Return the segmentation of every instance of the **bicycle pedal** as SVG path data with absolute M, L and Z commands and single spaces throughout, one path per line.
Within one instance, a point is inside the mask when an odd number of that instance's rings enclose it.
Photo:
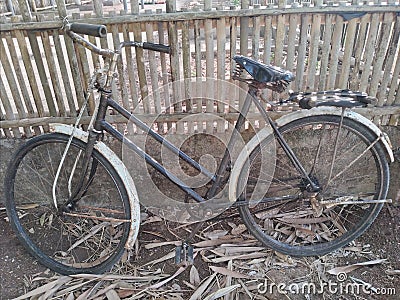
M 186 242 L 182 242 L 182 245 L 176 247 L 175 252 L 175 264 L 178 265 L 185 266 L 192 265 L 194 261 L 194 249 L 192 245 Z

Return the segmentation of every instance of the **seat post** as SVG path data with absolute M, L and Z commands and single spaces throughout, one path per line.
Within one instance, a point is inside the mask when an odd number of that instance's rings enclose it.
M 228 164 L 230 161 L 230 153 L 232 153 L 236 142 L 240 134 L 240 131 L 245 121 L 250 108 L 252 102 L 255 98 L 258 90 L 255 86 L 249 85 L 249 89 L 246 96 L 245 100 L 242 106 L 239 111 L 239 115 L 234 129 L 230 138 L 222 160 L 216 173 L 216 179 L 213 184 L 209 191 L 207 192 L 206 199 L 210 199 L 214 197 L 221 183 L 225 173 L 227 169 Z

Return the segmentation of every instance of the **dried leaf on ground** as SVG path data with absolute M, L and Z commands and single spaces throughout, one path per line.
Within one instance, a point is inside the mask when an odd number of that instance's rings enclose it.
M 224 296 L 230 293 L 235 290 L 242 285 L 238 284 L 237 284 L 232 286 L 231 286 L 220 289 L 217 291 L 204 298 L 203 300 L 214 300 Z
M 386 270 L 385 273 L 389 275 L 400 275 L 400 270 Z
M 183 272 L 186 268 L 187 267 L 180 267 L 176 272 L 175 274 L 174 274 L 170 277 L 160 282 L 149 287 L 149 289 L 157 289 L 164 285 L 175 278 L 176 277 Z
M 348 273 L 361 267 L 366 266 L 372 265 L 379 264 L 386 261 L 386 259 L 377 259 L 377 260 L 362 262 L 363 263 L 358 263 L 346 266 L 338 267 L 332 269 L 327 271 L 329 274 L 333 275 L 337 275 L 340 273 Z
M 38 296 L 43 294 L 54 287 L 59 284 L 64 284 L 72 280 L 72 278 L 67 276 L 62 276 L 55 280 L 46 284 L 31 291 L 15 299 L 16 300 L 28 299 L 29 298 Z
M 204 293 L 214 279 L 216 277 L 217 273 L 214 273 L 206 279 L 198 288 L 192 295 L 189 300 L 196 300 L 201 299 L 202 294 Z
M 204 233 L 204 236 L 209 239 L 211 240 L 215 240 L 227 235 L 228 233 L 228 231 L 224 230 L 215 230 L 213 231 Z
M 223 267 L 210 266 L 210 269 L 217 273 L 227 276 L 229 276 L 233 278 L 243 278 L 247 279 L 251 278 L 250 276 L 234 271 L 228 269 Z
M 201 281 L 200 278 L 199 273 L 196 267 L 193 265 L 190 270 L 190 282 L 193 286 L 197 286 L 199 285 Z

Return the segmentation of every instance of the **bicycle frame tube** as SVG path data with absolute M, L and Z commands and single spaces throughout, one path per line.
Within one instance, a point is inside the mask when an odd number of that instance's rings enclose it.
M 86 157 L 89 158 L 94 144 L 92 144 L 104 130 L 121 142 L 125 143 L 129 149 L 133 151 L 159 172 L 176 184 L 180 188 L 193 198 L 196 202 L 203 202 L 215 196 L 219 187 L 221 184 L 229 162 L 229 155 L 234 147 L 243 125 L 252 102 L 254 102 L 263 117 L 271 126 L 278 141 L 294 165 L 305 179 L 308 181 L 312 190 L 318 190 L 319 187 L 314 184 L 293 152 L 283 138 L 278 129 L 256 97 L 257 92 L 257 88 L 250 86 L 233 132 L 230 138 L 222 160 L 218 167 L 216 174 L 212 173 L 193 159 L 188 155 L 154 131 L 147 125 L 120 105 L 110 97 L 110 93 L 103 90 L 100 99 L 99 108 L 94 126 L 90 132 L 88 146 L 85 152 Z M 122 133 L 117 130 L 109 123 L 105 119 L 108 106 L 111 107 L 157 141 L 165 146 L 171 151 L 193 167 L 209 178 L 213 183 L 207 194 L 204 198 L 173 174 L 163 167 L 160 163 L 130 140 L 124 137 Z
M 235 129 L 228 143 L 228 146 L 220 163 L 216 174 L 212 173 L 163 137 L 154 131 L 147 125 L 120 105 L 110 97 L 110 93 L 103 90 L 100 99 L 99 108 L 92 133 L 100 135 L 103 130 L 107 132 L 120 141 L 126 144 L 128 148 L 144 159 L 149 164 L 166 177 L 176 184 L 180 188 L 193 198 L 196 202 L 203 202 L 215 196 L 216 192 L 222 181 L 223 176 L 227 169 L 229 162 L 229 154 L 233 148 L 250 107 L 251 102 L 255 95 L 254 91 L 249 90 L 237 122 L 236 121 Z M 167 170 L 151 156 L 127 138 L 125 138 L 123 134 L 117 130 L 109 123 L 105 119 L 108 106 L 111 107 L 157 141 L 165 146 L 171 151 L 193 167 L 209 178 L 213 183 L 211 188 L 207 194 L 206 199 L 201 196 L 173 174 Z
M 265 121 L 269 123 L 272 128 L 276 138 L 286 154 L 294 166 L 308 183 L 308 187 L 309 192 L 317 192 L 321 189 L 318 185 L 313 182 L 296 156 L 281 134 L 277 126 L 268 115 L 266 111 L 259 101 L 255 99 L 253 101 L 260 112 Z

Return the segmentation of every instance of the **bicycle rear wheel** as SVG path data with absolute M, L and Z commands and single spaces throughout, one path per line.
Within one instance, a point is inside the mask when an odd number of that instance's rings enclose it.
M 285 254 L 297 256 L 323 255 L 347 244 L 362 234 L 375 219 L 382 207 L 383 203 L 365 203 L 369 200 L 386 198 L 389 184 L 389 170 L 385 152 L 375 135 L 366 126 L 345 117 L 342 124 L 340 115 L 322 115 L 306 117 L 292 121 L 279 129 L 285 139 L 313 181 L 321 187 L 321 191 L 316 195 L 307 192 L 307 185 L 280 146 L 276 150 L 276 159 L 275 172 L 269 188 L 261 197 L 257 194 L 258 203 L 243 203 L 239 208 L 240 214 L 249 231 L 266 246 Z M 238 185 L 246 187 L 239 200 L 244 201 L 254 197 L 253 188 L 261 174 L 260 167 L 263 155 L 268 156 L 269 145 L 273 142 L 274 136 L 269 136 L 261 142 L 250 155 L 249 170 L 242 170 Z M 360 201 L 359 205 L 353 201 Z
M 127 191 L 122 180 L 114 168 L 105 157 L 95 150 L 92 154 L 89 167 L 95 174 L 87 186 L 87 190 L 74 206 L 66 207 L 67 201 L 77 185 L 82 169 L 81 165 L 85 143 L 77 139 L 73 139 L 56 185 L 56 197 L 57 209 L 54 203 L 52 189 L 55 176 L 69 137 L 63 134 L 53 133 L 36 137 L 31 139 L 20 147 L 9 164 L 5 179 L 6 206 L 9 220 L 20 241 L 29 252 L 42 264 L 59 273 L 68 275 L 79 273 L 101 273 L 111 268 L 121 257 L 129 234 L 130 208 Z

